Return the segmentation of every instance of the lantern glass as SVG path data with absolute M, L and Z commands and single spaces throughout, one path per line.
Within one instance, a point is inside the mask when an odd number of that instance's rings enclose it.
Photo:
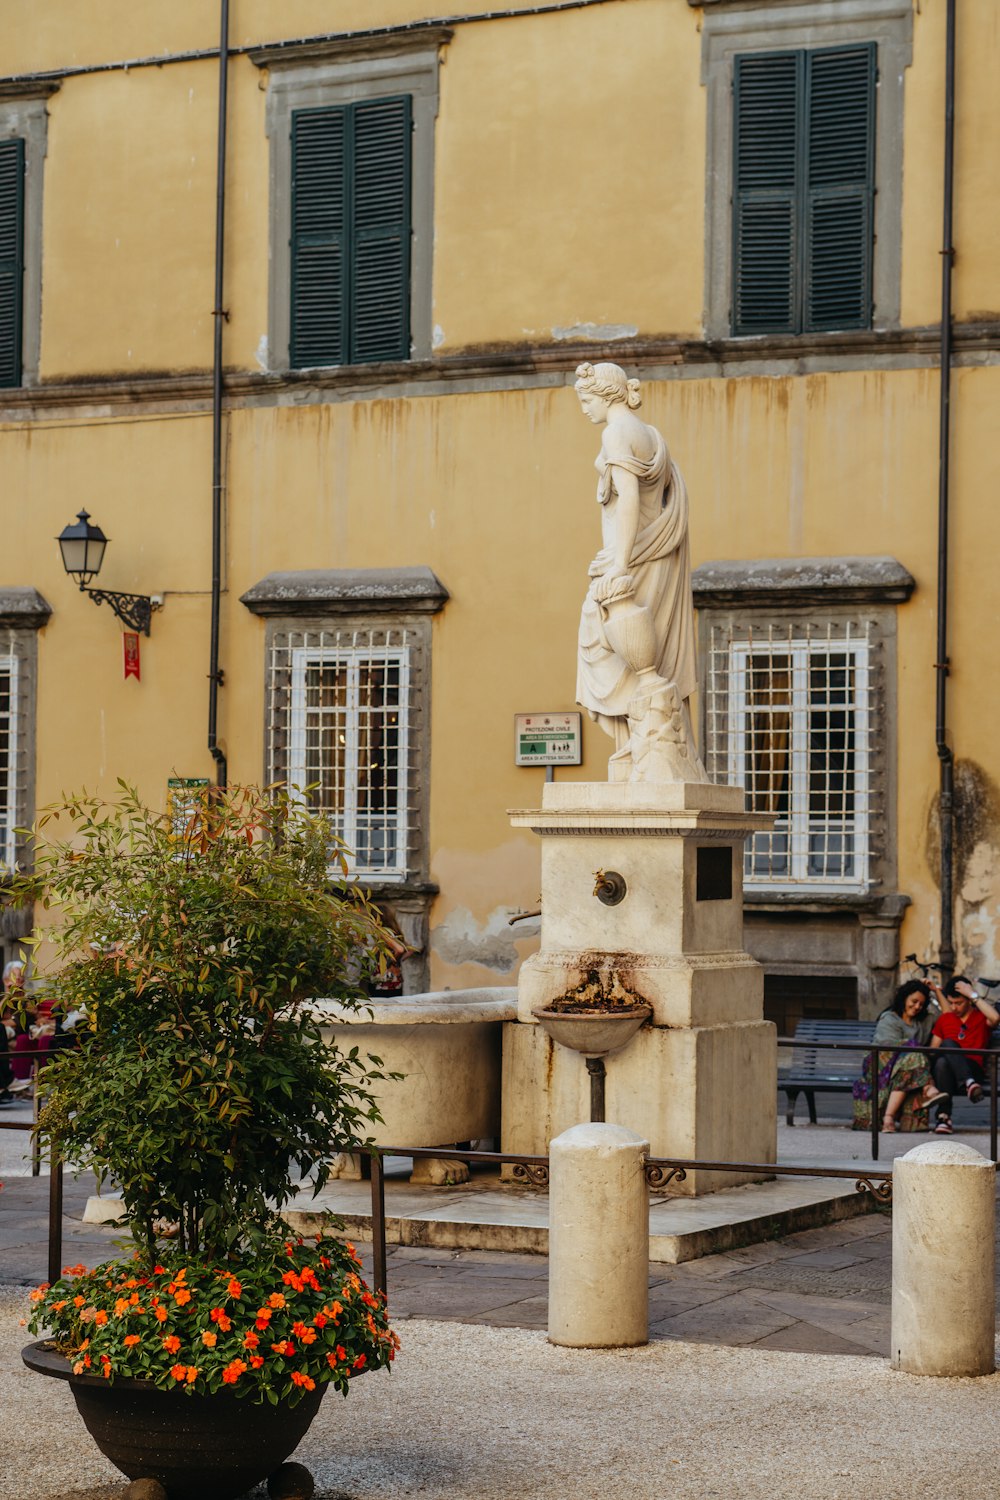
M 87 512 L 83 509 L 78 515 L 77 520 L 64 528 L 58 539 L 65 571 L 80 580 L 81 586 L 90 578 L 98 574 L 102 565 L 107 539 L 99 526 L 93 525 Z

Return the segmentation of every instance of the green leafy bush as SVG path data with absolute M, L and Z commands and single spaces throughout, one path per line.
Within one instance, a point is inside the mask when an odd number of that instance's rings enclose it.
M 325 1038 L 313 999 L 327 996 L 350 1008 L 365 1005 L 365 973 L 384 962 L 383 936 L 375 910 L 346 878 L 344 858 L 325 820 L 307 813 L 284 793 L 243 787 L 208 798 L 182 824 L 144 806 L 134 791 L 122 783 L 114 801 L 74 797 L 42 814 L 34 840 L 31 873 L 16 877 L 6 895 L 51 909 L 57 952 L 50 992 L 60 1011 L 85 1010 L 77 1047 L 59 1053 L 47 1066 L 40 1132 L 65 1159 L 115 1181 L 139 1258 L 136 1275 L 151 1276 L 154 1265 L 219 1267 L 235 1276 L 284 1254 L 290 1231 L 280 1216 L 304 1175 L 321 1189 L 336 1153 L 362 1148 L 379 1113 L 370 1086 L 385 1078 L 379 1059 L 341 1051 Z M 331 883 L 331 859 L 344 877 Z M 61 823 L 69 837 L 52 839 Z

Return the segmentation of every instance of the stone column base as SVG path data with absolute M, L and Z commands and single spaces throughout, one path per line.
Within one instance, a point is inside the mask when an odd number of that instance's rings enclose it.
M 644 1027 L 623 1051 L 606 1057 L 606 1120 L 624 1126 L 649 1140 L 651 1156 L 722 1161 L 775 1162 L 776 1124 L 775 1027 L 767 1021 L 750 1021 L 699 1027 Z M 536 1023 L 508 1022 L 503 1029 L 502 1108 L 502 1151 L 518 1154 L 548 1154 L 550 1140 L 589 1118 L 589 1080 L 584 1057 L 555 1044 Z M 683 1183 L 672 1182 L 666 1191 L 679 1196 L 697 1196 L 765 1178 L 766 1173 L 690 1172 Z

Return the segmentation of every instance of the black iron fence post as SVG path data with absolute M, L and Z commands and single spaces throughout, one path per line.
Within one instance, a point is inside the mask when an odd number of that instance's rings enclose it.
M 387 1255 L 386 1248 L 384 1175 L 382 1153 L 375 1147 L 371 1153 L 371 1193 L 372 1215 L 373 1269 L 373 1281 L 376 1292 L 387 1295 Z
M 52 1284 L 60 1278 L 62 1268 L 63 1165 L 63 1160 L 53 1151 L 50 1158 L 48 1245 L 48 1281 Z
M 878 1048 L 872 1048 L 869 1059 L 870 1065 L 871 1095 L 871 1147 L 873 1160 L 879 1160 L 879 1134 L 881 1123 L 879 1101 L 878 1076 Z

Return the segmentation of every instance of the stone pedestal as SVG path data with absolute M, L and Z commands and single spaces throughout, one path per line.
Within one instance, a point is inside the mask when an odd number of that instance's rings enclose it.
M 774 1027 L 762 1019 L 763 973 L 742 947 L 742 876 L 744 839 L 770 820 L 745 811 L 742 789 L 706 784 L 547 783 L 541 809 L 512 812 L 513 826 L 529 827 L 542 838 L 542 925 L 540 950 L 521 967 L 517 1021 L 504 1026 L 502 1145 L 510 1153 L 545 1153 L 552 1138 L 589 1117 L 587 1073 L 583 1058 L 549 1041 L 531 1013 L 594 977 L 602 987 L 624 989 L 653 1007 L 651 1023 L 607 1063 L 606 1118 L 649 1139 L 653 1156 L 773 1162 L 776 1154 L 776 1055 Z M 675 1191 L 697 1195 L 754 1179 L 736 1173 L 692 1173 Z

